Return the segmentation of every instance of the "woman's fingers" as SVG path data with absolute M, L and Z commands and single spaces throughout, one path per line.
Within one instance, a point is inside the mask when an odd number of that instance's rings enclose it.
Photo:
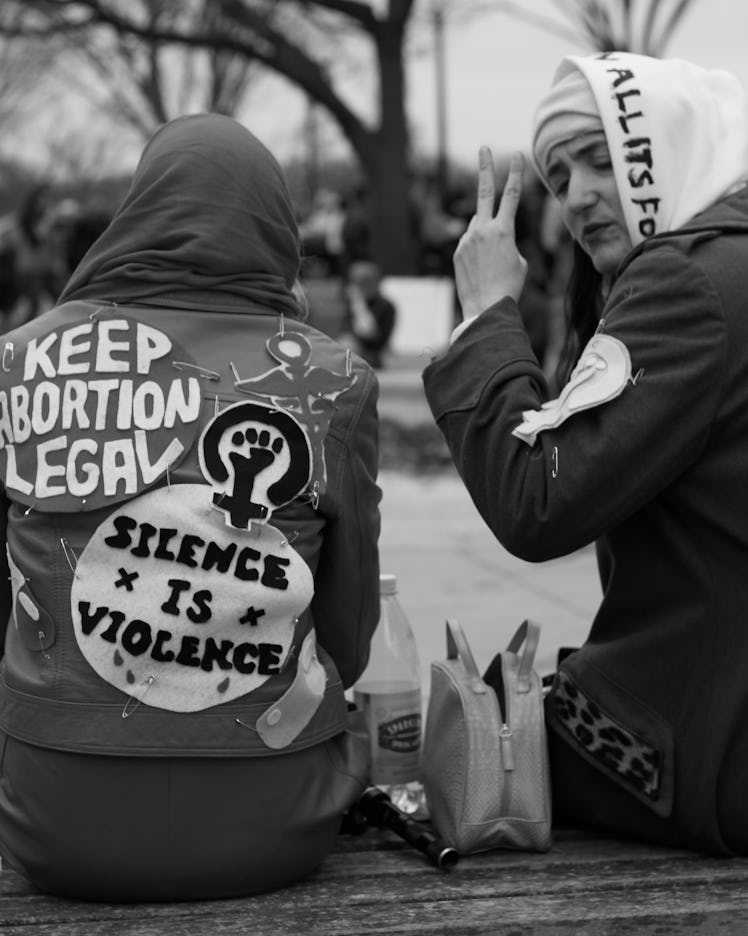
M 522 192 L 524 158 L 521 152 L 515 152 L 511 158 L 508 174 L 495 220 L 502 231 L 513 234 L 516 215 Z M 484 146 L 479 149 L 479 163 L 477 197 L 477 204 L 475 217 L 479 222 L 494 220 L 495 186 L 495 176 L 493 159 L 491 151 L 488 147 Z
M 508 175 L 502 195 L 496 219 L 501 230 L 506 233 L 514 234 L 516 215 L 522 192 L 522 187 L 524 164 L 524 156 L 519 152 L 515 152 L 511 157 Z
M 456 286 L 465 319 L 478 315 L 506 296 L 518 301 L 524 285 L 527 265 L 517 248 L 515 237 L 515 219 L 522 190 L 524 160 L 521 153 L 514 153 L 498 211 L 494 216 L 495 185 L 492 152 L 486 147 L 481 147 L 479 154 L 478 188 L 476 213 L 460 240 L 454 256 Z
M 491 220 L 493 215 L 495 196 L 495 184 L 493 159 L 491 151 L 488 147 L 482 146 L 479 150 L 479 162 L 476 216 L 479 220 Z

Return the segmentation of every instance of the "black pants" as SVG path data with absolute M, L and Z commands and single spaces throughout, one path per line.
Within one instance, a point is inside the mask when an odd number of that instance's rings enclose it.
M 552 784 L 554 825 L 592 828 L 671 847 L 690 847 L 676 816 L 661 818 L 593 767 L 553 731 L 548 731 Z M 748 742 L 742 729 L 738 738 L 728 750 L 715 793 L 716 820 L 727 852 L 739 855 L 748 855 Z
M 361 742 L 347 733 L 303 751 L 257 758 L 140 758 L 69 753 L 32 746 L 0 733 L 0 856 L 42 890 L 63 896 L 100 901 L 133 901 L 199 899 L 234 897 L 280 888 L 309 874 L 333 847 L 344 809 L 357 800 L 364 788 L 366 753 L 355 748 Z
M 586 827 L 669 846 L 684 847 L 681 834 L 672 818 L 661 818 L 591 765 L 553 731 L 549 729 L 548 736 L 552 790 L 553 822 L 555 826 Z

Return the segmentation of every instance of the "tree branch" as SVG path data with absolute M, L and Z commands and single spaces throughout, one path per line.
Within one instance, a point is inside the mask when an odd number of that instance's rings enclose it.
M 373 30 L 377 22 L 371 5 L 357 0 L 299 0 L 299 5 L 303 7 L 313 6 L 342 14 L 357 22 L 369 31 Z
M 140 25 L 103 6 L 98 0 L 79 0 L 90 8 L 96 8 L 96 21 L 121 32 L 126 32 L 152 42 L 168 42 L 182 44 L 189 47 L 231 51 L 249 60 L 254 59 L 287 78 L 299 87 L 313 100 L 328 110 L 348 136 L 353 146 L 358 148 L 372 133 L 334 90 L 322 66 L 297 45 L 289 41 L 281 31 L 273 27 L 269 18 L 249 9 L 239 0 L 224 0 L 220 10 L 233 22 L 223 29 L 218 24 L 199 33 L 189 33 L 179 29 Z M 240 22 L 233 15 L 236 10 L 241 16 Z M 237 39 L 236 30 L 237 24 L 242 32 Z M 241 29 L 243 21 L 248 26 L 247 30 Z M 51 0 L 58 4 L 66 0 Z M 409 5 L 413 0 L 401 0 Z
M 499 0 L 492 8 L 506 12 L 545 31 L 575 43 L 579 40 L 579 31 L 574 31 L 550 17 L 528 11 L 525 7 L 510 0 Z

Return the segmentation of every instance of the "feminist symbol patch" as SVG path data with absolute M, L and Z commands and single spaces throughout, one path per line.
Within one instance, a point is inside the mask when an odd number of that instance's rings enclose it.
M 253 522 L 265 523 L 276 509 L 291 501 L 306 489 L 311 476 L 312 462 L 311 446 L 305 432 L 295 418 L 287 412 L 253 402 L 241 402 L 226 408 L 209 423 L 201 436 L 199 454 L 201 471 L 213 488 L 212 504 L 225 513 L 227 524 L 238 529 L 249 529 Z

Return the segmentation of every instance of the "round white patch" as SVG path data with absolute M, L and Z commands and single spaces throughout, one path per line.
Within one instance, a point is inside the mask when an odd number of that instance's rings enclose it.
M 79 558 L 71 592 L 71 610 L 77 641 L 86 660 L 105 681 L 146 704 L 174 711 L 197 711 L 237 698 L 253 690 L 282 669 L 290 651 L 297 617 L 307 608 L 314 592 L 312 571 L 279 530 L 267 524 L 253 524 L 250 532 L 226 526 L 221 512 L 212 508 L 210 486 L 188 484 L 159 488 L 122 505 L 97 529 Z

